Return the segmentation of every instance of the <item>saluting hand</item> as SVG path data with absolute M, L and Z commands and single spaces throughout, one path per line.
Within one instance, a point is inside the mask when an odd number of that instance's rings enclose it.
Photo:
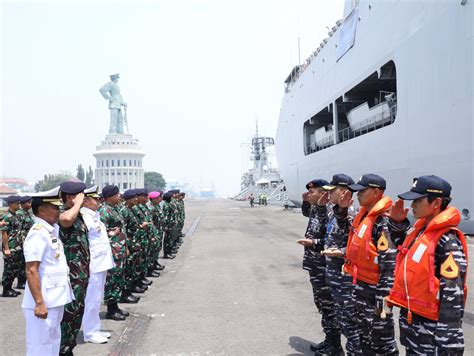
M 37 303 L 34 309 L 34 315 L 39 318 L 42 319 L 46 319 L 48 315 L 48 311 L 47 308 L 44 303 Z
M 304 201 L 308 201 L 308 197 L 309 193 L 308 192 L 304 192 L 302 195 L 302 200 Z
M 320 198 L 318 199 L 317 204 L 319 206 L 324 206 L 328 204 L 330 200 L 330 193 L 328 192 L 324 192 Z
M 391 208 L 390 213 L 390 217 L 393 221 L 397 222 L 401 222 L 405 220 L 407 217 L 408 212 L 409 208 L 404 208 L 404 204 L 403 200 L 400 199 L 399 198 Z
M 82 206 L 84 199 L 84 193 L 82 192 L 80 193 L 78 193 L 73 200 L 73 204 L 75 205 L 79 205 Z
M 347 190 L 339 197 L 338 204 L 341 208 L 347 208 L 353 204 L 352 195 L 352 193 L 348 190 Z

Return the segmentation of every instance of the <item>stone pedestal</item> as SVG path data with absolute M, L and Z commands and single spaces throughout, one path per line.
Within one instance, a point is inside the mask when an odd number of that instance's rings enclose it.
M 101 144 L 97 146 L 94 155 L 96 159 L 95 180 L 100 189 L 109 184 L 117 185 L 121 191 L 134 188 L 140 188 L 144 187 L 144 171 L 142 162 L 145 155 L 137 139 L 133 138 L 133 136 L 128 134 L 109 134 Z

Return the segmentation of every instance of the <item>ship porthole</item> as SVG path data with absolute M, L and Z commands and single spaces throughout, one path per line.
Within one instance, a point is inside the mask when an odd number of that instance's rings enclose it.
M 461 212 L 462 216 L 463 219 L 468 220 L 470 217 L 470 213 L 468 209 L 464 208 Z

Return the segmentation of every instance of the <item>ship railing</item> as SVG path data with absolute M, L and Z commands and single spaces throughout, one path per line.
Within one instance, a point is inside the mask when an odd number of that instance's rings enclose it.
M 343 142 L 348 140 L 365 134 L 376 130 L 381 128 L 392 124 L 395 120 L 397 112 L 397 104 L 393 103 L 388 110 L 383 110 L 382 113 L 368 118 L 362 122 L 358 123 L 357 128 L 352 128 L 348 127 L 338 131 L 338 141 Z
M 357 128 L 352 129 L 347 127 L 338 131 L 338 143 L 344 142 L 384 127 L 393 124 L 395 120 L 397 112 L 397 103 L 392 103 L 387 110 L 383 110 L 381 115 L 379 114 L 369 118 L 359 123 L 358 124 Z M 326 149 L 334 145 L 334 141 L 332 137 L 327 137 L 324 139 L 319 141 L 315 144 L 306 146 L 306 154 L 309 154 Z

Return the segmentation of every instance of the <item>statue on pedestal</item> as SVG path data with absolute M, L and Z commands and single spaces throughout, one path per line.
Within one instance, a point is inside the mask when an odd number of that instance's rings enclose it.
M 111 81 L 105 84 L 100 88 L 100 92 L 103 97 L 107 100 L 109 100 L 110 118 L 110 123 L 109 134 L 124 134 L 124 123 L 127 124 L 127 131 L 128 129 L 128 125 L 126 115 L 126 111 L 127 105 L 124 101 L 120 93 L 120 89 L 117 83 L 119 78 L 120 78 L 118 73 L 110 76 Z M 124 114 L 122 111 L 122 106 L 124 109 Z

